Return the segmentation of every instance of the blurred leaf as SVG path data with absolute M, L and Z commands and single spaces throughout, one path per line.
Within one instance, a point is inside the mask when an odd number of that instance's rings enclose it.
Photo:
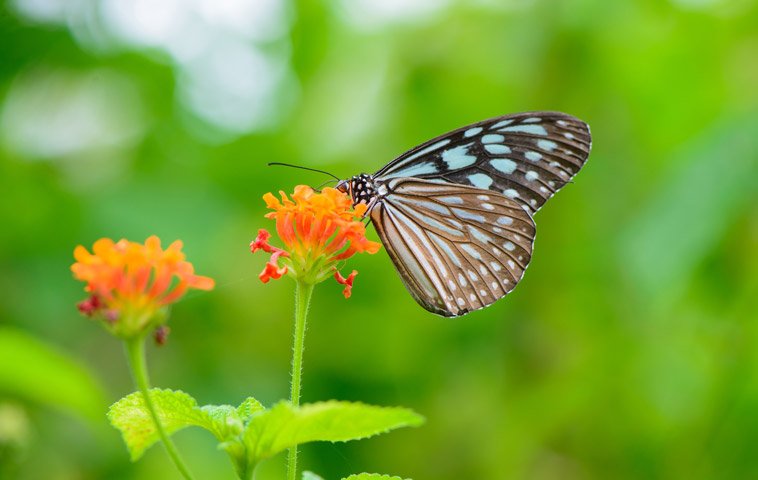
M 294 407 L 287 402 L 280 402 L 271 409 L 262 414 L 252 418 L 245 431 L 243 437 L 252 463 L 268 458 L 291 447 L 304 443 L 316 441 L 341 442 L 366 438 L 398 428 L 408 426 L 417 426 L 423 423 L 424 418 L 409 409 L 400 407 L 380 407 L 348 402 L 329 401 Z
M 694 142 L 682 152 L 676 168 L 665 177 L 657 193 L 652 195 L 647 206 L 642 208 L 637 219 L 631 222 L 622 241 L 621 263 L 647 295 L 658 298 L 675 293 L 685 286 L 685 280 L 695 266 L 722 236 L 735 217 L 756 198 L 754 184 L 758 169 L 758 138 L 755 134 L 758 124 L 753 118 L 737 117 L 720 125 Z
M 341 480 L 410 480 L 412 479 L 404 479 L 400 477 L 380 474 L 370 473 L 361 473 L 359 474 L 354 474 Z
M 312 472 L 308 471 L 304 471 L 302 475 L 302 480 L 324 480 L 322 477 Z
M 12 403 L 0 402 L 0 479 L 6 479 L 17 478 L 17 469 L 22 463 L 23 458 L 31 442 L 30 419 L 22 406 Z
M 54 406 L 91 419 L 99 418 L 106 403 L 102 388 L 88 370 L 70 356 L 20 330 L 3 326 L 0 330 L 0 392 L 16 395 L 28 400 Z

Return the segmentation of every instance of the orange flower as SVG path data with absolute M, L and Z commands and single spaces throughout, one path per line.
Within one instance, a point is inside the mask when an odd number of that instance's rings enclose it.
M 181 252 L 182 241 L 175 241 L 164 251 L 157 236 L 151 236 L 142 244 L 123 239 L 116 242 L 106 238 L 95 241 L 92 254 L 84 246 L 77 246 L 73 253 L 77 262 L 70 267 L 76 279 L 87 282 L 85 289 L 91 296 L 77 305 L 83 314 L 105 320 L 106 327 L 113 333 L 124 338 L 130 338 L 143 333 L 146 329 L 159 326 L 165 322 L 165 307 L 181 298 L 189 288 L 209 290 L 215 286 L 211 278 L 195 275 L 193 265 L 185 260 L 185 255 Z
M 265 284 L 272 278 L 276 279 L 289 272 L 297 278 L 312 284 L 318 283 L 332 275 L 340 261 L 345 260 L 357 253 L 376 253 L 381 245 L 366 238 L 365 225 L 360 221 L 366 211 L 366 205 L 360 203 L 353 208 L 350 196 L 332 188 L 325 188 L 318 194 L 309 186 L 298 185 L 290 199 L 284 192 L 280 192 L 281 201 L 269 192 L 262 197 L 272 211 L 265 216 L 276 221 L 276 232 L 284 244 L 283 250 L 267 243 L 271 235 L 262 228 L 250 246 L 252 252 L 262 250 L 273 255 L 259 277 Z M 336 279 L 347 286 L 344 291 L 345 298 L 349 297 L 355 272 L 346 280 L 337 273 Z M 278 265 L 281 258 L 283 266 Z
M 345 298 L 349 298 L 351 295 L 352 288 L 355 276 L 359 273 L 355 270 L 353 270 L 350 275 L 346 278 L 341 275 L 337 270 L 334 276 L 336 281 L 340 284 L 345 285 L 345 287 L 343 290 L 343 294 Z

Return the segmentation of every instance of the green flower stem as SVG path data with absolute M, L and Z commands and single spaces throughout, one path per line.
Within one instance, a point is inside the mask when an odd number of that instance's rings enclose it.
M 314 287 L 313 284 L 298 279 L 296 284 L 295 297 L 296 302 L 292 365 L 291 376 L 291 388 L 290 401 L 293 406 L 299 406 L 301 383 L 302 364 L 303 356 L 306 327 L 306 319 L 310 301 Z M 290 448 L 288 453 L 287 480 L 297 480 L 297 446 Z
M 173 442 L 168 435 L 159 419 L 153 402 L 149 394 L 150 385 L 146 366 L 145 353 L 145 336 L 141 335 L 138 337 L 125 342 L 129 362 L 133 377 L 138 390 L 142 393 L 146 406 L 150 413 L 156 428 L 168 454 L 179 471 L 186 480 L 193 480 L 193 477 L 181 458 Z

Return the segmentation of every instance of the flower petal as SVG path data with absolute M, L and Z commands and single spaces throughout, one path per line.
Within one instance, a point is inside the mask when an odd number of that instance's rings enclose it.
M 346 286 L 343 290 L 343 294 L 346 299 L 350 297 L 354 281 L 355 276 L 359 273 L 355 270 L 350 273 L 347 278 L 343 277 L 340 272 L 335 270 L 335 274 L 334 276 L 337 282 Z
M 260 280 L 264 283 L 268 283 L 269 279 L 278 279 L 282 276 L 287 273 L 288 269 L 286 266 L 282 267 L 279 267 L 278 262 L 278 258 L 283 252 L 274 252 L 269 260 L 266 264 L 263 271 L 259 275 Z

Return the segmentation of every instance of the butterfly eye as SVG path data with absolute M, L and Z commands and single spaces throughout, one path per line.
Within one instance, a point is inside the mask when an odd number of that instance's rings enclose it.
M 349 193 L 349 182 L 345 180 L 341 180 L 335 187 L 335 189 L 343 193 Z

